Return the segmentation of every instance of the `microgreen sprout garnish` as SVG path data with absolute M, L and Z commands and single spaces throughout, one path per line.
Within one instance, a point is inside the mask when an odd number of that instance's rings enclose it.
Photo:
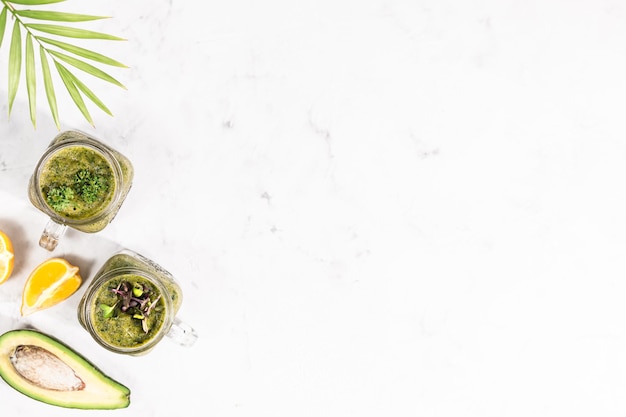
M 115 309 L 115 307 L 118 303 L 117 301 L 113 306 L 109 306 L 105 304 L 100 304 L 100 307 L 103 311 L 103 315 L 105 318 L 109 318 L 112 317 Z
M 143 286 L 140 284 L 136 283 L 133 287 L 133 295 L 136 297 L 141 297 L 143 293 Z
M 150 304 L 148 308 L 147 309 L 146 313 L 148 314 L 153 310 L 161 296 L 160 294 L 159 294 L 156 299 L 152 302 Z
M 161 294 L 156 295 L 151 289 L 139 283 L 132 285 L 128 281 L 123 281 L 115 288 L 111 288 L 110 291 L 118 296 L 118 300 L 114 306 L 110 307 L 106 305 L 100 305 L 104 312 L 104 317 L 108 318 L 112 316 L 115 307 L 120 304 L 119 310 L 123 313 L 131 315 L 134 319 L 141 320 L 142 328 L 146 334 L 150 330 L 148 324 L 147 318 L 153 310 L 161 297 Z M 110 308 L 111 312 L 105 309 L 105 307 Z

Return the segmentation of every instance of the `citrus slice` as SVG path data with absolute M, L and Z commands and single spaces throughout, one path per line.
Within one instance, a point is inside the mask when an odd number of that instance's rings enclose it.
M 71 264 L 66 260 L 62 258 L 50 258 L 42 263 L 33 270 L 27 279 L 24 288 L 22 296 L 21 315 L 25 316 L 33 313 L 53 306 L 70 297 L 79 287 L 82 282 L 78 267 Z
M 14 264 L 14 252 L 12 242 L 6 233 L 0 231 L 0 284 L 6 281 L 11 275 L 13 270 Z

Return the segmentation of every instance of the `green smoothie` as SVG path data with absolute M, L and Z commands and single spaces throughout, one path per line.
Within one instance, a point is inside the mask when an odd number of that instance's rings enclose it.
M 110 350 L 121 353 L 140 354 L 149 351 L 168 331 L 182 303 L 182 293 L 181 288 L 170 273 L 149 259 L 135 252 L 128 250 L 122 250 L 108 259 L 97 272 L 79 304 L 78 313 L 79 322 L 100 343 Z
M 49 158 L 43 166 L 39 178 L 40 190 L 45 202 L 52 210 L 65 218 L 80 220 L 92 217 L 106 209 L 113 199 L 116 185 L 113 168 L 100 153 L 89 147 L 78 145 L 60 149 Z
M 57 223 L 67 225 L 84 232 L 91 233 L 100 231 L 114 218 L 131 187 L 134 171 L 129 159 L 103 143 L 78 131 L 67 131 L 58 135 L 50 144 L 38 164 L 29 184 L 29 197 L 33 205 L 48 215 Z
M 140 347 L 155 337 L 160 331 L 165 319 L 166 305 L 158 288 L 148 280 L 138 275 L 126 274 L 127 275 L 116 276 L 104 284 L 98 289 L 91 307 L 90 315 L 95 331 L 104 342 L 117 347 L 128 348 L 135 348 Z

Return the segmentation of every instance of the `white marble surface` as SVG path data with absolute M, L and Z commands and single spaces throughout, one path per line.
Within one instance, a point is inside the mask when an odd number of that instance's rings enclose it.
M 186 297 L 180 314 L 200 332 L 199 343 L 187 350 L 166 342 L 144 358 L 129 358 L 102 351 L 73 319 L 78 295 L 59 306 L 23 320 L 16 315 L 20 289 L 30 264 L 46 256 L 35 244 L 46 218 L 26 203 L 26 182 L 38 155 L 57 132 L 42 106 L 36 131 L 30 126 L 23 100 L 0 126 L 0 226 L 14 232 L 24 258 L 11 281 L 0 287 L 0 332 L 30 324 L 61 338 L 133 390 L 130 408 L 114 412 L 120 416 L 190 415 L 275 417 L 420 416 L 622 416 L 626 411 L 626 202 L 623 181 L 626 176 L 626 4 L 616 0 L 468 0 L 264 1 L 193 2 L 176 0 L 83 2 L 69 0 L 62 9 L 114 16 L 89 27 L 126 37 L 128 42 L 102 47 L 132 68 L 115 73 L 129 91 L 101 86 L 98 92 L 116 115 L 112 118 L 94 110 L 95 129 L 70 107 L 61 115 L 63 129 L 78 128 L 100 137 L 130 157 L 137 169 L 133 188 L 115 221 L 96 237 L 69 232 L 58 251 L 74 259 L 89 273 L 119 245 L 145 253 L 177 275 Z M 95 413 L 61 409 L 34 402 L 0 383 L 1 413 L 13 416 L 69 416 Z

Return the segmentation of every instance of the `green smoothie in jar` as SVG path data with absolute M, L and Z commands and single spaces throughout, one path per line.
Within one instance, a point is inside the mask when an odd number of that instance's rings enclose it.
M 45 202 L 52 210 L 65 218 L 79 220 L 87 219 L 102 211 L 110 204 L 115 194 L 116 187 L 113 168 L 103 156 L 94 150 L 84 146 L 77 145 L 61 149 L 48 159 L 42 168 L 39 178 L 40 191 Z
M 126 157 L 110 147 L 92 137 L 77 131 L 67 131 L 58 135 L 49 145 L 37 164 L 29 183 L 28 195 L 33 205 L 51 218 L 42 235 L 40 246 L 53 251 L 65 227 L 69 226 L 83 232 L 94 233 L 103 229 L 115 217 L 131 187 L 134 171 L 131 163 Z
M 166 335 L 176 339 L 169 330 L 173 327 L 184 334 L 178 336 L 181 345 L 192 345 L 196 338 L 195 331 L 189 327 L 185 329 L 175 317 L 182 303 L 182 290 L 171 274 L 152 261 L 132 251 L 123 250 L 109 258 L 97 273 L 79 304 L 78 313 L 79 322 L 99 344 L 114 352 L 136 355 L 148 352 Z M 184 331 L 190 331 L 185 336 Z
M 113 277 L 101 286 L 95 296 L 89 312 L 94 328 L 98 335 L 105 343 L 122 348 L 140 348 L 155 337 L 159 332 L 164 324 L 167 305 L 164 301 L 162 292 L 150 281 L 139 275 L 130 273 Z

